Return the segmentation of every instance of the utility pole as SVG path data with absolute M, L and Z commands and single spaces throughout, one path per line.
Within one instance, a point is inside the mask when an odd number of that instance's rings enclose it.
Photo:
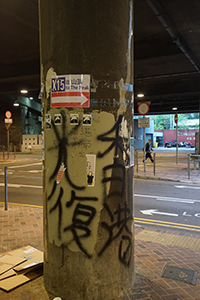
M 105 300 L 118 299 L 126 294 L 133 286 L 134 263 L 133 234 L 133 167 L 130 146 L 130 141 L 133 137 L 133 28 L 133 0 L 86 1 L 80 0 L 43 0 L 39 2 L 40 26 L 41 70 L 41 90 L 43 113 L 44 153 L 44 254 L 44 284 L 49 293 L 64 300 Z

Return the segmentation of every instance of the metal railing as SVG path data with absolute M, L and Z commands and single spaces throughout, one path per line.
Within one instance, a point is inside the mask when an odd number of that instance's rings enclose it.
M 196 164 L 198 161 L 198 174 L 199 176 L 200 164 L 200 154 L 188 154 L 188 179 L 190 179 L 190 172 L 191 174 L 190 170 L 191 172 L 190 167 L 190 162 L 193 161 L 194 161 L 194 168 L 196 171 Z
M 136 151 L 136 170 L 138 173 L 139 169 L 139 151 Z M 153 155 L 154 153 L 153 158 L 154 156 L 153 161 L 154 159 L 153 166 L 153 172 L 155 176 L 156 174 L 156 154 L 154 151 Z M 146 172 L 146 162 L 145 155 L 143 155 L 144 171 L 145 174 Z

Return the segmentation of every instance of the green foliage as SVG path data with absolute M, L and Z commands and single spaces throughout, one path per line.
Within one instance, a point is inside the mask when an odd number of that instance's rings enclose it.
M 170 115 L 156 115 L 154 121 L 154 129 L 170 129 Z
M 176 126 L 174 119 L 175 114 L 170 114 L 166 115 L 155 115 L 151 117 L 154 121 L 154 128 L 155 130 L 174 129 Z M 180 129 L 184 129 L 188 128 L 185 121 L 192 119 L 199 119 L 199 114 L 197 113 L 192 113 L 190 114 L 178 114 L 178 124 Z M 195 128 L 199 128 L 198 124 L 192 127 Z
M 180 114 L 178 115 L 179 129 L 186 129 L 188 126 L 183 122 L 184 120 L 187 121 L 188 120 L 188 116 L 187 116 L 184 114 Z

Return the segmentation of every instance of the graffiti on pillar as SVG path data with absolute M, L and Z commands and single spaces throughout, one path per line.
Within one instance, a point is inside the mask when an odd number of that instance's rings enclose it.
M 129 159 L 129 153 L 128 138 L 123 136 L 124 135 L 121 129 L 120 131 L 120 127 L 121 128 L 128 125 L 123 125 L 126 123 L 123 117 L 123 115 L 120 115 L 117 121 L 113 127 L 108 131 L 105 133 L 98 136 L 97 139 L 103 142 L 111 142 L 111 144 L 103 153 L 99 152 L 98 151 L 97 157 L 101 158 L 103 157 L 110 152 L 114 147 L 115 150 L 114 158 L 115 156 L 115 158 L 119 157 L 119 150 L 123 155 L 123 159 L 126 163 Z M 113 133 L 115 133 L 115 136 L 113 137 L 108 136 Z M 124 132 L 124 127 L 123 130 Z
M 122 121 L 123 116 L 121 115 L 120 115 L 116 123 L 110 130 L 105 133 L 98 136 L 97 139 L 103 142 L 111 142 L 111 144 L 103 153 L 99 152 L 98 151 L 97 157 L 101 158 L 105 156 L 108 153 L 114 148 L 115 148 L 115 157 L 119 156 L 118 155 L 118 149 L 123 152 L 123 149 L 121 143 L 121 138 L 119 135 L 119 127 Z M 115 137 L 110 137 L 109 135 L 114 132 L 115 132 Z
M 66 179 L 70 185 L 72 187 L 78 190 L 82 190 L 85 189 L 85 186 L 79 186 L 71 181 L 68 170 L 68 155 L 67 151 L 68 147 L 72 146 L 72 147 L 82 143 L 82 139 L 81 141 L 76 141 L 72 143 L 69 143 L 68 138 L 71 134 L 72 134 L 77 130 L 78 126 L 75 126 L 67 135 L 66 124 L 66 116 L 64 111 L 61 111 L 63 121 L 62 126 L 62 137 L 61 137 L 57 128 L 53 122 L 52 123 L 53 129 L 57 139 L 58 143 L 58 158 L 57 163 L 55 169 L 51 175 L 50 177 L 50 181 L 54 179 L 57 175 L 61 167 L 64 167 L 64 174 Z
M 88 226 L 90 225 L 96 214 L 96 210 L 93 206 L 79 203 L 86 201 L 94 201 L 94 202 L 98 201 L 98 197 L 91 197 L 83 196 L 85 197 L 76 196 L 75 190 L 71 190 L 71 198 L 66 204 L 67 209 L 72 206 L 76 200 L 78 203 L 75 208 L 73 216 L 71 225 L 64 228 L 63 233 L 70 230 L 73 235 L 73 239 L 66 244 L 68 244 L 73 241 L 74 241 L 82 252 L 89 258 L 92 256 L 89 254 L 83 245 L 82 240 L 84 240 L 91 235 L 91 231 Z M 58 198 L 54 206 L 50 209 L 49 213 L 52 214 L 56 209 L 58 212 L 58 238 L 61 239 L 62 235 L 61 225 L 63 221 L 63 210 L 62 201 L 63 193 L 63 189 L 61 186 Z M 55 181 L 52 192 L 47 199 L 50 200 L 53 195 L 56 189 L 57 185 Z
M 104 201 L 106 201 L 106 199 L 112 196 L 117 196 L 121 197 L 124 195 L 125 187 L 125 167 L 123 164 L 119 163 L 117 158 L 114 158 L 114 163 L 110 165 L 105 166 L 103 169 L 103 177 L 102 182 L 104 185 L 108 182 L 111 182 L 112 186 L 115 182 L 116 184 L 114 190 L 110 191 L 109 194 L 104 194 Z M 114 175 L 110 176 L 107 177 L 107 172 L 108 170 L 112 170 Z M 104 187 L 104 191 L 106 191 L 106 190 Z
M 58 198 L 55 204 L 50 210 L 50 214 L 57 209 L 58 209 L 58 238 L 61 239 L 61 226 L 63 211 L 62 206 L 62 202 L 61 202 L 63 194 L 63 189 L 61 186 Z M 48 198 L 48 200 L 50 200 L 52 196 L 52 193 Z M 56 187 L 56 182 L 54 184 L 54 189 L 53 187 L 54 191 Z
M 92 224 L 97 214 L 97 210 L 93 205 L 93 203 L 98 201 L 98 198 L 94 196 L 87 196 L 85 190 L 87 186 L 87 169 L 85 169 L 85 186 L 80 186 L 75 180 L 70 178 L 69 162 L 70 156 L 69 147 L 73 147 L 72 149 L 79 152 L 80 146 L 83 148 L 84 138 L 88 138 L 92 135 L 90 130 L 87 128 L 84 130 L 79 129 L 79 139 L 78 136 L 77 131 L 81 124 L 76 125 L 68 133 L 66 127 L 67 125 L 65 112 L 61 111 L 63 121 L 59 131 L 56 126 L 52 123 L 53 130 L 56 137 L 56 142 L 53 147 L 48 148 L 49 151 L 53 149 L 58 151 L 57 159 L 56 163 L 49 176 L 49 181 L 51 188 L 47 199 L 49 203 L 49 215 L 54 216 L 54 226 L 56 222 L 57 233 L 55 230 L 54 237 L 61 244 L 71 245 L 73 242 L 73 248 L 76 243 L 77 248 L 81 251 L 90 259 L 92 251 L 87 245 L 87 240 L 92 234 Z M 95 172 L 96 155 L 88 155 L 92 161 L 92 170 Z M 61 182 L 64 178 L 68 183 L 65 188 Z M 94 176 L 92 179 L 91 185 L 94 185 Z M 71 151 L 72 155 L 75 151 Z M 83 156 L 86 160 L 86 155 Z
M 123 208 L 119 203 L 116 210 L 112 212 L 107 203 L 108 197 L 115 197 L 121 199 L 124 194 L 125 190 L 126 175 L 125 166 L 127 164 L 129 163 L 129 154 L 128 149 L 127 140 L 120 131 L 122 124 L 124 124 L 122 115 L 120 115 L 116 123 L 110 130 L 103 134 L 98 136 L 98 140 L 105 142 L 111 142 L 107 149 L 103 152 L 98 152 L 97 157 L 101 158 L 108 154 L 114 148 L 114 163 L 103 167 L 103 176 L 102 183 L 104 186 L 104 206 L 110 218 L 110 224 L 102 221 L 101 225 L 108 233 L 108 238 L 103 247 L 99 253 L 99 256 L 101 256 L 111 244 L 115 240 L 121 237 L 119 247 L 119 251 L 118 255 L 119 259 L 124 265 L 129 266 L 132 254 L 132 233 L 127 224 L 129 220 L 133 220 L 133 218 L 128 207 L 125 202 Z M 108 192 L 107 194 L 105 186 L 106 182 L 110 182 L 112 186 L 115 182 L 115 187 Z M 112 170 L 112 175 L 107 177 L 107 171 Z M 110 133 L 115 133 L 115 137 L 110 137 Z M 120 156 L 123 157 L 123 162 L 125 162 L 125 165 L 121 161 Z
M 48 206 L 48 216 L 49 240 L 59 246 L 63 244 L 67 245 L 69 249 L 75 252 L 82 252 L 86 257 L 91 258 L 96 244 L 98 230 L 100 225 L 107 235 L 99 253 L 99 257 L 105 253 L 108 248 L 114 241 L 119 242 L 118 255 L 120 262 L 127 266 L 129 265 L 132 248 L 132 234 L 129 226 L 132 219 L 130 212 L 125 203 L 121 204 L 113 209 L 107 205 L 112 195 L 118 204 L 125 193 L 126 165 L 124 162 L 124 157 L 128 158 L 129 154 L 126 145 L 126 141 L 121 133 L 121 129 L 123 121 L 123 116 L 119 116 L 118 120 L 114 122 L 114 116 L 104 112 L 99 114 L 91 126 L 82 126 L 81 119 L 78 125 L 67 127 L 67 116 L 64 109 L 61 110 L 62 120 L 61 126 L 57 126 L 52 122 L 52 131 L 48 131 L 47 148 L 46 154 L 51 159 L 52 155 L 56 158 L 49 167 L 47 165 L 48 187 L 47 194 Z M 109 219 L 99 225 L 100 213 L 104 205 Z M 107 124 L 112 124 L 109 131 L 102 131 L 102 128 L 107 128 Z M 102 186 L 106 187 L 102 195 Z M 77 166 L 73 163 L 77 159 L 78 161 Z M 101 163 L 96 166 L 96 159 Z M 77 168 L 77 172 L 73 170 L 70 168 Z M 99 152 L 96 150 L 98 146 Z
M 118 208 L 114 211 L 114 213 L 110 210 L 109 206 L 105 203 L 104 202 L 104 207 L 106 210 L 110 218 L 110 224 L 106 223 L 107 222 L 102 222 L 101 225 L 108 233 L 108 238 L 105 244 L 99 253 L 100 257 L 104 252 L 110 245 L 113 241 L 121 237 L 118 254 L 119 259 L 124 265 L 129 266 L 131 260 L 132 254 L 132 242 L 131 244 L 132 237 L 132 233 L 129 228 L 127 224 L 129 220 L 133 220 L 133 218 L 129 209 L 126 204 L 125 202 L 123 207 L 122 208 L 120 204 L 118 204 Z
M 114 160 L 113 164 L 108 165 L 103 168 L 103 176 L 102 183 L 105 184 L 110 181 L 112 185 L 115 181 L 117 184 L 117 188 L 115 189 L 107 195 L 104 195 L 104 201 L 107 200 L 105 199 L 114 195 L 119 196 L 123 196 L 125 188 L 125 168 L 124 164 L 120 163 L 119 160 L 120 154 L 124 156 L 122 158 L 127 157 L 126 161 L 128 160 L 129 156 L 127 151 L 128 147 L 124 147 L 125 142 L 123 140 L 122 136 L 120 136 L 120 126 L 122 122 L 124 116 L 120 115 L 116 123 L 110 130 L 103 134 L 98 136 L 97 139 L 103 142 L 109 142 L 111 143 L 108 147 L 103 153 L 99 152 L 98 151 L 97 157 L 100 158 L 104 157 L 106 155 L 114 148 Z M 107 174 L 106 176 L 108 170 L 112 170 L 113 172 L 112 176 L 107 178 Z M 116 133 L 114 137 L 112 137 L 108 136 L 112 133 Z M 105 187 L 104 190 L 105 192 Z
M 85 248 L 84 248 L 81 240 L 83 240 L 91 235 L 91 231 L 88 226 L 90 225 L 95 216 L 96 212 L 95 208 L 91 206 L 78 203 L 74 211 L 74 213 L 71 225 L 64 228 L 64 232 L 68 231 L 69 230 L 72 232 L 73 236 L 73 241 L 75 241 L 81 251 L 89 258 L 91 257 L 91 253 L 90 255 Z M 86 220 L 84 220 L 84 219 L 86 215 Z M 83 233 L 77 233 L 81 231 Z
M 88 226 L 90 225 L 94 218 L 96 214 L 96 210 L 93 206 L 84 204 L 85 203 L 81 204 L 80 202 L 89 201 L 94 201 L 94 202 L 98 201 L 98 197 L 82 197 L 76 196 L 75 190 L 74 192 L 72 189 L 71 193 L 71 197 L 70 201 L 66 203 L 66 207 L 68 207 L 72 206 L 75 200 L 78 201 L 77 205 L 76 205 L 72 219 L 72 224 L 64 228 L 64 232 L 70 231 L 73 235 L 73 237 L 72 241 L 75 241 L 80 250 L 89 258 L 92 256 L 88 252 L 81 241 L 83 241 L 88 237 L 91 235 L 91 230 Z M 68 245 L 71 241 L 67 243 Z
M 71 179 L 70 178 L 68 168 L 68 155 L 67 151 L 68 147 L 76 145 L 81 143 L 82 141 L 77 142 L 69 143 L 68 138 L 74 131 L 76 131 L 77 126 L 71 130 L 72 131 L 68 134 L 67 135 L 66 124 L 66 116 L 64 111 L 60 111 L 63 119 L 62 126 L 62 135 L 61 137 L 57 128 L 53 122 L 52 121 L 52 126 L 58 142 L 58 157 L 56 166 L 53 172 L 50 176 L 49 180 L 52 181 L 54 178 L 54 182 L 52 190 L 50 194 L 47 199 L 50 201 L 56 191 L 57 187 L 61 180 L 63 176 L 64 175 L 67 181 L 71 187 L 77 189 L 77 190 L 81 190 L 85 189 L 85 186 L 78 186 L 77 184 L 73 183 Z M 52 213 L 56 210 L 58 210 L 58 238 L 61 239 L 61 228 L 63 212 L 62 201 L 63 196 L 64 192 L 62 187 L 59 188 L 59 194 L 55 204 L 50 209 L 49 213 L 51 214 Z

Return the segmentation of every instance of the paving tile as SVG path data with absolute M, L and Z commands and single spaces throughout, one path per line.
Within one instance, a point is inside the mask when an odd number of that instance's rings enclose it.
M 147 299 L 148 297 L 146 293 L 139 293 L 137 294 L 129 295 L 129 298 L 132 300 L 143 299 Z
M 152 290 L 148 292 L 148 297 L 149 295 L 150 299 L 155 300 L 163 300 L 163 299 L 159 294 L 154 291 L 152 291 Z
M 161 277 L 163 268 L 167 264 L 183 267 L 194 270 L 200 271 L 199 257 L 200 252 L 175 246 L 163 245 L 149 241 L 136 239 L 135 242 L 135 287 L 129 295 L 120 300 L 140 299 L 145 300 L 194 300 L 200 300 L 200 280 L 198 280 L 196 286 L 188 285 L 183 282 L 175 281 L 171 279 L 166 279 Z M 0 210 L 0 224 L 3 224 L 0 229 L 0 253 L 24 246 L 29 244 L 43 251 L 43 214 L 42 209 L 27 208 L 10 206 L 8 211 Z M 38 294 L 40 300 L 47 300 L 51 299 L 45 290 L 43 283 L 43 276 L 20 287 L 9 293 L 0 290 L 0 300 L 38 300 Z M 134 233 L 140 233 L 143 231 L 150 232 L 153 234 L 160 234 L 178 236 L 180 232 L 175 232 L 166 230 L 162 230 L 157 233 L 155 229 L 136 227 Z M 179 238 L 196 238 L 200 239 L 199 235 L 180 235 Z M 4 206 L 0 205 L 0 209 Z M 16 226 L 13 228 L 13 223 Z
M 161 298 L 164 300 L 184 300 L 184 298 L 182 298 L 177 294 L 173 294 L 175 295 L 166 295 Z

